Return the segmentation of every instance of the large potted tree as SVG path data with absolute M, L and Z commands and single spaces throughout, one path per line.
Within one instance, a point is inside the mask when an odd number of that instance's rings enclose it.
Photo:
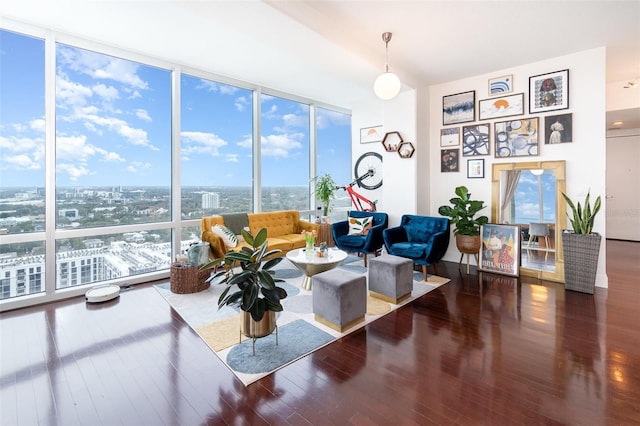
M 563 230 L 562 236 L 565 264 L 565 289 L 591 294 L 595 292 L 595 285 L 601 240 L 601 236 L 593 231 L 594 220 L 601 207 L 601 199 L 599 195 L 592 206 L 590 202 L 590 193 L 587 193 L 583 205 L 579 202 L 576 204 L 563 192 L 562 195 L 571 211 L 571 215 L 567 213 L 573 230 Z
M 282 250 L 274 250 L 268 251 L 267 234 L 267 228 L 262 228 L 254 236 L 246 230 L 242 229 L 242 235 L 245 241 L 250 247 L 244 247 L 239 251 L 228 251 L 224 257 L 216 259 L 202 266 L 200 270 L 223 268 L 207 280 L 228 286 L 219 297 L 218 308 L 228 305 L 239 306 L 242 312 L 241 327 L 242 334 L 253 339 L 255 354 L 255 339 L 266 336 L 272 333 L 276 326 L 276 320 L 275 313 L 283 310 L 281 300 L 287 297 L 286 291 L 275 283 L 284 281 L 274 277 L 271 269 L 281 261 L 283 257 L 272 257 Z
M 476 200 L 471 200 L 471 195 L 466 186 L 458 186 L 455 190 L 456 197 L 450 199 L 450 205 L 444 205 L 439 207 L 438 211 L 440 215 L 450 218 L 451 222 L 454 226 L 454 233 L 458 250 L 463 254 L 473 254 L 477 257 L 481 246 L 480 227 L 489 221 L 487 216 L 478 216 L 479 211 L 484 208 L 484 201 Z

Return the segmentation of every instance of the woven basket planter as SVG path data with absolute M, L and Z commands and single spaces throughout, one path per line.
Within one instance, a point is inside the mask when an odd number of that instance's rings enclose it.
M 198 266 L 193 266 L 181 264 L 174 264 L 171 266 L 170 279 L 170 288 L 173 293 L 184 294 L 198 292 L 209 288 L 210 284 L 211 283 L 205 282 L 211 275 L 211 270 L 200 271 Z
M 577 234 L 565 230 L 562 234 L 562 239 L 565 262 L 565 289 L 591 294 L 595 292 L 595 285 L 597 269 L 601 241 L 601 237 L 598 233 L 586 234 Z

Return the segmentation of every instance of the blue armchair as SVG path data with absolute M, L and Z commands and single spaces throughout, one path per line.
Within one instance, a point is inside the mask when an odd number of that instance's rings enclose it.
M 380 252 L 384 243 L 382 233 L 388 226 L 388 217 L 387 213 L 375 212 L 351 211 L 348 217 L 358 218 L 373 217 L 373 223 L 366 235 L 349 235 L 349 220 L 337 222 L 332 224 L 332 234 L 336 247 L 344 251 L 352 253 L 358 253 L 363 255 L 364 266 L 367 267 L 367 253 L 373 253 L 377 256 Z
M 400 226 L 383 230 L 383 238 L 386 249 L 389 254 L 412 259 L 414 263 L 422 265 L 424 280 L 427 281 L 427 266 L 433 265 L 437 275 L 437 268 L 436 264 L 445 254 L 448 248 L 450 237 L 450 224 L 448 218 L 411 215 L 402 215 Z

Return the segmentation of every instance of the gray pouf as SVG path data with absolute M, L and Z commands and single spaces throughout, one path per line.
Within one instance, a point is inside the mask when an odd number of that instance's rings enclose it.
M 388 302 L 396 304 L 409 297 L 413 289 L 413 262 L 409 259 L 392 255 L 384 255 L 370 260 L 368 269 L 369 287 L 370 295 Z
M 365 319 L 367 293 L 366 286 L 366 277 L 353 272 L 340 269 L 333 269 L 313 276 L 313 311 L 315 315 L 315 320 L 335 330 L 342 332 Z

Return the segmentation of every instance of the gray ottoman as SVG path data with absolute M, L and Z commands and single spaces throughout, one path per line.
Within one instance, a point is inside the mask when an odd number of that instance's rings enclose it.
M 335 269 L 317 274 L 313 278 L 313 311 L 315 315 L 315 320 L 335 330 L 342 332 L 365 319 L 367 293 L 366 286 L 366 277 L 353 272 L 340 269 Z
M 385 255 L 373 258 L 369 262 L 368 273 L 369 291 L 371 296 L 396 304 L 410 297 L 413 287 L 413 262 L 409 259 L 392 255 Z

